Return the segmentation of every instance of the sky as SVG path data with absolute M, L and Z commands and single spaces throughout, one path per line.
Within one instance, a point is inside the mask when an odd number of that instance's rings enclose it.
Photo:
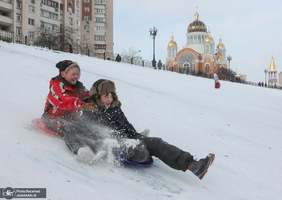
M 128 52 L 130 48 L 140 52 L 136 55 L 141 56 L 145 59 L 152 60 L 152 39 L 149 33 L 149 29 L 154 26 L 158 28 L 158 34 L 156 40 L 156 58 L 165 61 L 167 51 L 166 50 L 170 36 L 173 34 L 178 45 L 178 48 L 182 48 L 186 43 L 186 34 L 188 25 L 195 19 L 194 15 L 197 9 L 200 16 L 200 20 L 204 22 L 208 28 L 217 44 L 220 37 L 227 48 L 227 55 L 232 55 L 231 68 L 240 73 L 247 74 L 249 81 L 264 81 L 264 71 L 269 65 L 271 61 L 271 57 L 275 56 L 278 72 L 282 71 L 282 0 L 276 0 L 261 1 L 253 0 L 234 0 L 230 1 L 222 0 L 126 0 L 114 0 L 114 49 L 115 53 Z

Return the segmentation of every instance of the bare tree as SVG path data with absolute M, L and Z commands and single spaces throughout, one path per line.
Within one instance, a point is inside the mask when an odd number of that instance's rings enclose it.
M 34 45 L 44 47 L 48 47 L 46 48 L 58 50 L 60 49 L 60 33 L 56 32 L 52 32 L 42 28 L 37 31 L 37 37 L 35 38 Z
M 142 58 L 137 54 L 141 52 L 141 50 L 137 50 L 132 47 L 131 47 L 127 50 L 123 50 L 121 54 L 122 59 L 122 63 L 123 62 L 134 64 L 140 64 L 141 66 L 142 62 Z

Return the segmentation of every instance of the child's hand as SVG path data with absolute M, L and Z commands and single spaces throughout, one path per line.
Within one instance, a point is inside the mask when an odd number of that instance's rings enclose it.
M 91 97 L 92 96 L 96 93 L 96 89 L 93 87 L 92 87 L 89 92 L 89 96 Z
M 94 111 L 97 107 L 94 103 L 84 103 L 86 104 L 82 105 L 82 110 L 90 111 Z

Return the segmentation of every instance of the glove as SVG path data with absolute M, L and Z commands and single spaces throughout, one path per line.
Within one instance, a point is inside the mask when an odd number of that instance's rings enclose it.
M 91 111 L 95 111 L 93 110 L 97 109 L 97 106 L 93 103 L 86 103 L 82 105 L 82 110 Z
M 141 134 L 143 136 L 148 137 L 150 132 L 150 129 L 147 129 L 143 130 L 143 131 L 138 134 Z

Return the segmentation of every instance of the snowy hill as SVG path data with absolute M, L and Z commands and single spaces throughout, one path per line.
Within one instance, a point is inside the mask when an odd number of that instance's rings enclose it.
M 84 56 L 62 53 L 14 44 L 0 43 L 0 52 L 1 68 L 0 88 L 1 94 L 0 105 L 1 109 L 0 116 L 1 127 L 0 132 L 0 187 L 42 187 L 47 188 L 47 199 L 58 200 L 74 199 L 125 200 L 141 199 L 152 200 L 158 199 L 229 200 L 280 200 L 282 193 L 282 91 L 226 82 L 222 82 L 222 89 L 218 90 L 213 89 L 213 80 L 206 79 L 164 71 L 157 71 L 150 69 L 91 58 Z M 76 61 L 80 64 L 82 71 L 81 81 L 88 87 L 96 80 L 100 78 L 107 78 L 115 81 L 118 89 L 118 94 L 123 104 L 123 109 L 131 122 L 139 131 L 149 127 L 152 136 L 158 136 L 190 152 L 198 158 L 205 156 L 209 152 L 214 152 L 217 157 L 204 180 L 200 181 L 189 172 L 183 172 L 172 170 L 160 161 L 156 160 L 153 167 L 146 169 L 131 169 L 114 166 L 106 162 L 101 163 L 94 166 L 88 166 L 78 162 L 65 146 L 64 142 L 58 139 L 41 134 L 32 128 L 31 120 L 38 117 L 42 114 L 44 103 L 48 90 L 48 80 L 57 74 L 55 63 L 63 59 L 71 59 Z

